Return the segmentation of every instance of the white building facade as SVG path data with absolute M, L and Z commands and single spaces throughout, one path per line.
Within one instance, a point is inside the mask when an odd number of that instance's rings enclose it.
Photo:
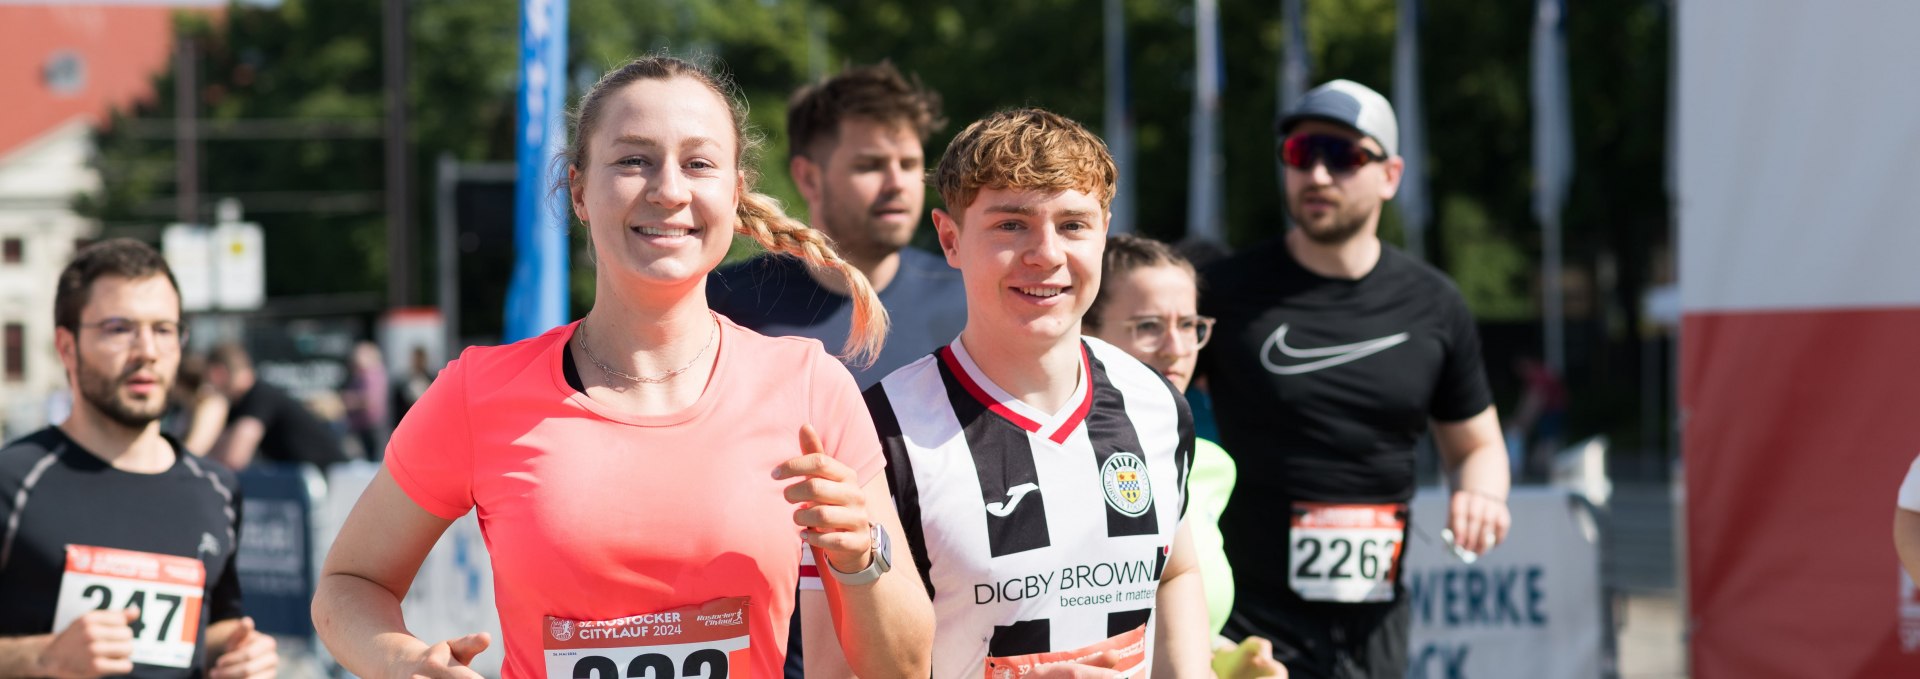
M 73 211 L 74 196 L 99 190 L 100 176 L 88 162 L 93 150 L 89 125 L 81 118 L 59 126 L 0 157 L 0 439 L 10 440 L 47 425 L 55 417 L 62 416 L 68 407 L 66 374 L 54 346 L 54 292 L 56 279 L 77 248 L 99 233 L 97 224 Z

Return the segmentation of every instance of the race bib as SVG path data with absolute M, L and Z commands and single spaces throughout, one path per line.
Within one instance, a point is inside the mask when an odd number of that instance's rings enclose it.
M 184 557 L 70 544 L 66 549 L 66 563 L 60 586 L 53 627 L 56 634 L 88 612 L 139 607 L 141 616 L 129 625 L 134 637 L 132 662 L 174 668 L 190 668 L 194 658 L 205 586 L 205 568 L 200 560 Z
M 1121 677 L 1136 677 L 1145 665 L 1145 642 L 1146 626 L 1142 625 L 1129 631 L 1076 650 L 1005 657 L 990 657 L 986 659 L 984 679 L 1014 679 L 1025 675 L 1040 666 L 1063 663 L 1077 663 L 1084 662 L 1110 650 L 1119 650 L 1121 658 L 1114 668 Z
M 1349 603 L 1393 601 L 1395 595 L 1394 588 L 1405 531 L 1406 504 L 1379 504 L 1359 505 L 1305 502 L 1297 502 L 1293 505 L 1290 535 L 1290 560 L 1289 585 L 1304 600 Z
M 748 616 L 750 598 L 733 596 L 697 605 L 603 621 L 580 621 L 545 615 L 543 629 L 548 679 L 747 679 L 750 675 Z

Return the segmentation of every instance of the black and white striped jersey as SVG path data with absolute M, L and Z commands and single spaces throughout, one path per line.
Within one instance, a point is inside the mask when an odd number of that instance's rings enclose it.
M 887 458 L 890 481 L 909 548 L 932 595 L 936 616 L 933 677 L 982 677 L 986 659 L 1081 649 L 1145 626 L 1144 655 L 1151 659 L 1153 612 L 1158 583 L 1186 504 L 1186 482 L 1194 451 L 1193 421 L 1183 398 L 1157 373 L 1114 346 L 1088 337 L 1082 344 L 1082 378 L 1068 405 L 1052 416 L 1019 401 L 986 378 L 958 340 L 893 373 L 865 392 Z

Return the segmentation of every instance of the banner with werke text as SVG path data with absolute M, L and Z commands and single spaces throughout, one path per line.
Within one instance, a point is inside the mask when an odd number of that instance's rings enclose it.
M 1508 504 L 1515 521 L 1506 542 L 1470 565 L 1455 556 L 1438 534 L 1446 519 L 1446 495 L 1440 488 L 1421 489 L 1412 502 L 1411 534 L 1404 563 L 1406 592 L 1412 611 L 1409 679 L 1597 679 L 1602 675 L 1606 609 L 1600 579 L 1600 552 L 1587 506 L 1562 489 L 1539 487 L 1515 488 Z

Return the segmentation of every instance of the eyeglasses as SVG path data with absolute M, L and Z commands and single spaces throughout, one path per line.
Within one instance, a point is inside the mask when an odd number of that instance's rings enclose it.
M 1385 161 L 1387 156 L 1366 148 L 1356 141 L 1331 135 L 1309 134 L 1300 134 L 1285 139 L 1280 150 L 1280 159 L 1286 166 L 1303 171 L 1310 171 L 1315 161 L 1323 162 L 1331 173 L 1349 173 L 1371 162 Z
M 90 323 L 83 323 L 78 326 L 98 331 L 97 341 L 107 348 L 124 351 L 135 345 L 143 327 L 150 333 L 157 348 L 162 351 L 179 351 L 187 342 L 187 331 L 178 321 L 156 321 L 145 323 L 117 317 L 113 317 Z
M 1205 346 L 1210 338 L 1216 318 L 1196 315 L 1180 317 L 1149 317 L 1132 319 L 1124 324 L 1135 347 L 1147 351 L 1157 351 L 1164 347 L 1170 329 L 1189 341 L 1195 350 Z

